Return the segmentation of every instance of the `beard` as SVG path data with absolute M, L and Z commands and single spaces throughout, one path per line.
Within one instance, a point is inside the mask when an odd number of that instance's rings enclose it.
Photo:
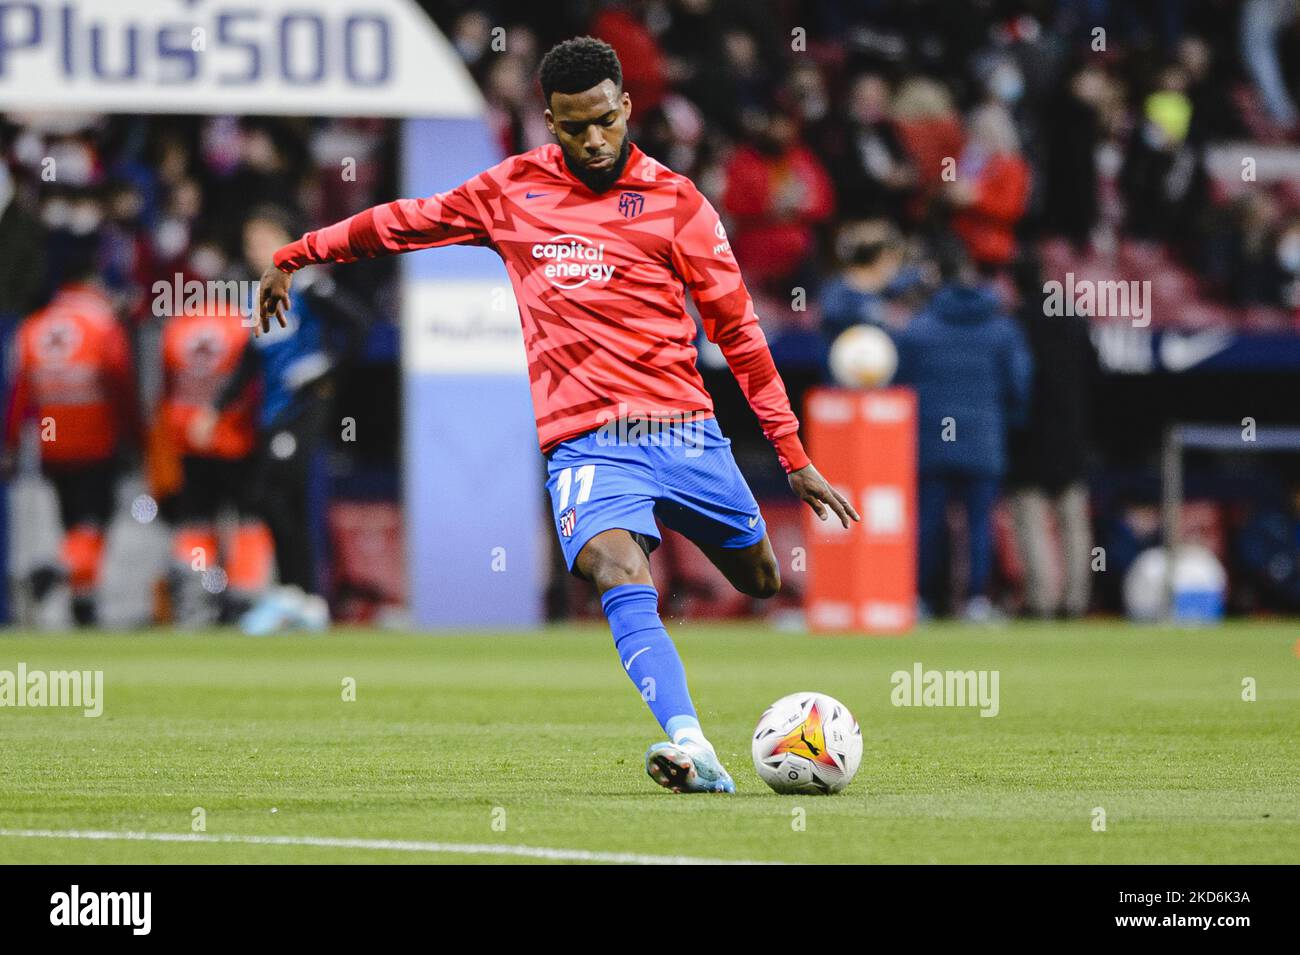
M 622 143 L 620 150 L 613 163 L 608 169 L 596 170 L 589 169 L 580 161 L 573 160 L 567 151 L 562 150 L 565 162 L 570 172 L 593 192 L 598 194 L 606 191 L 613 186 L 622 175 L 629 157 L 630 149 L 630 141 L 626 136 Z

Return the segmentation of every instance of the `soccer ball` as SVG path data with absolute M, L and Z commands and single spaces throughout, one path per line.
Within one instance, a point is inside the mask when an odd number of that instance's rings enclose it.
M 891 380 L 897 368 L 898 356 L 894 343 L 886 332 L 877 327 L 863 324 L 850 327 L 840 334 L 832 344 L 829 357 L 830 370 L 834 380 L 845 387 L 874 388 L 883 386 Z
M 763 713 L 753 735 L 752 754 L 756 772 L 774 791 L 783 794 L 830 794 L 844 789 L 854 777 L 862 756 L 862 739 L 858 724 L 848 709 L 836 699 L 822 693 L 804 692 L 789 695 L 776 701 Z

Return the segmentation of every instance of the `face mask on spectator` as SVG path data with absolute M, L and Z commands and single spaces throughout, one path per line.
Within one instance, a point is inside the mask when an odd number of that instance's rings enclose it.
M 1021 71 L 1013 65 L 1004 65 L 997 68 L 990 81 L 990 88 L 994 95 L 1004 103 L 1013 104 L 1020 99 L 1024 91 L 1024 80 Z
M 1277 250 L 1277 258 L 1280 265 L 1285 271 L 1294 274 L 1300 273 L 1300 232 L 1288 232 L 1280 241 Z
M 848 264 L 863 266 L 875 264 L 886 247 L 885 242 L 854 242 L 841 251 L 845 253 L 844 259 Z

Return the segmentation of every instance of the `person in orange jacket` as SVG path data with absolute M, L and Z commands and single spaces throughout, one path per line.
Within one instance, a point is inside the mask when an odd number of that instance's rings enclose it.
M 956 179 L 945 186 L 944 195 L 952 208 L 951 227 L 964 242 L 974 263 L 985 273 L 1001 270 L 1013 261 L 1017 247 L 1015 229 L 1026 210 L 1030 194 L 1030 168 L 1020 153 L 1019 139 L 1011 116 L 1002 105 L 986 104 L 972 113 L 969 123 L 969 138 L 956 166 Z
M 55 488 L 63 530 L 62 568 L 42 568 L 32 574 L 33 593 L 39 601 L 59 579 L 66 579 L 72 592 L 74 621 L 83 626 L 95 623 L 97 590 L 106 529 L 113 512 L 119 453 L 125 446 L 139 444 L 140 422 L 127 335 L 115 316 L 107 295 L 94 279 L 93 259 L 88 253 L 77 261 L 50 302 L 21 322 L 14 345 L 14 366 L 5 435 L 7 453 L 16 448 L 23 423 L 34 418 L 38 426 L 41 470 Z
M 164 325 L 161 346 L 165 386 L 154 427 L 154 447 L 174 460 L 169 476 L 154 468 L 154 491 L 161 499 L 161 511 L 174 528 L 172 588 L 174 615 L 180 624 L 205 624 L 240 613 L 269 583 L 274 550 L 269 530 L 255 514 L 245 490 L 256 442 L 254 420 L 255 388 L 246 388 L 216 419 L 201 445 L 195 442 L 196 423 L 234 375 L 252 333 L 233 310 L 215 307 L 170 317 Z M 225 508 L 232 509 L 238 521 L 226 548 L 219 545 L 216 521 Z M 216 601 L 208 595 L 223 595 Z
M 802 143 L 798 126 L 791 117 L 775 112 L 769 114 L 752 136 L 752 141 L 737 148 L 726 166 L 723 205 L 732 220 L 730 245 L 751 283 L 788 295 L 783 283 L 793 281 L 807 269 L 816 251 L 816 227 L 835 212 L 835 190 L 828 171 L 810 148 Z

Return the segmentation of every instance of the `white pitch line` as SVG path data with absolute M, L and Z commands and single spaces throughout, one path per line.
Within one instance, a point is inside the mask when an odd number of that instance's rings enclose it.
M 143 841 L 150 842 L 303 846 L 462 855 L 500 855 L 556 861 L 592 862 L 643 865 L 757 865 L 780 864 L 746 860 L 733 860 L 536 847 L 529 846 L 301 836 L 266 836 L 193 833 L 157 833 L 124 831 L 0 829 L 0 837 L 18 838 L 74 839 L 100 841 Z

